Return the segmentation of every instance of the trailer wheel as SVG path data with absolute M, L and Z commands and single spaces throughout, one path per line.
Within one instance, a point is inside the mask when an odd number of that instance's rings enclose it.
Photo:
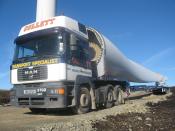
M 89 90 L 85 87 L 84 87 L 80 89 L 80 92 L 78 100 L 78 105 L 74 108 L 74 112 L 77 114 L 82 114 L 86 113 L 90 111 L 91 103 L 91 98 Z
M 106 108 L 110 108 L 114 105 L 114 101 L 113 90 L 111 89 L 109 89 L 106 96 L 106 102 L 105 106 Z
M 42 113 L 46 112 L 46 109 L 44 108 L 29 108 L 31 112 L 37 114 L 38 113 Z
M 115 104 L 115 105 L 124 104 L 125 104 L 125 102 L 122 89 L 119 87 L 115 87 L 114 90 L 114 94 L 116 99 Z

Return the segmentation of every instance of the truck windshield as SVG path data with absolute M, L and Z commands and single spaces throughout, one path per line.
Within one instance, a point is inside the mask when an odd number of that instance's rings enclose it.
M 56 35 L 52 35 L 44 37 L 37 38 L 32 40 L 25 41 L 20 43 L 16 43 L 16 48 L 14 57 L 14 61 L 18 59 L 23 58 L 40 57 L 48 57 L 53 56 L 57 57 L 64 54 L 64 48 L 63 39 L 60 33 Z

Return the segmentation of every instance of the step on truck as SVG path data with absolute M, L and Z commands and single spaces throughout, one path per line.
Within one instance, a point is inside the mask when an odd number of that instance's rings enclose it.
M 55 6 L 55 0 L 37 0 L 37 17 L 36 22 L 23 26 L 14 42 L 15 46 L 15 52 L 11 67 L 11 82 L 13 85 L 11 92 L 11 104 L 20 107 L 27 107 L 33 112 L 41 112 L 47 109 L 54 108 L 72 108 L 77 113 L 85 113 L 100 107 L 109 108 L 115 105 L 124 103 L 124 98 L 123 93 L 128 86 L 130 81 L 135 82 L 150 82 L 154 81 L 156 82 L 163 81 L 164 77 L 147 69 L 132 61 L 122 54 L 116 46 L 103 35 L 93 28 L 87 26 L 69 17 L 63 16 L 55 16 L 54 12 Z

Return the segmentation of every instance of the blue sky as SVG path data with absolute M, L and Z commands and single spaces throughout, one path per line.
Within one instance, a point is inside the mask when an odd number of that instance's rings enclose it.
M 115 43 L 118 48 L 128 57 L 133 60 L 149 68 L 154 71 L 158 72 L 168 77 L 167 85 L 175 85 L 175 60 L 172 59 L 175 57 L 175 0 L 107 0 L 109 1 L 101 0 L 58 0 L 57 15 L 63 13 L 67 16 L 71 17 L 80 21 L 80 22 L 93 27 L 108 37 L 111 41 Z M 0 88 L 5 89 L 9 89 L 13 86 L 10 83 L 10 75 L 9 68 L 13 55 L 14 44 L 12 43 L 17 36 L 21 26 L 35 21 L 35 14 L 36 0 L 0 0 L 0 46 Z

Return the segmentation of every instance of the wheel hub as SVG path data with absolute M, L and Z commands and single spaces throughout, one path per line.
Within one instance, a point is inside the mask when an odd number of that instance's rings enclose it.
M 87 107 L 89 103 L 88 95 L 84 94 L 82 94 L 80 98 L 80 105 L 83 107 Z

